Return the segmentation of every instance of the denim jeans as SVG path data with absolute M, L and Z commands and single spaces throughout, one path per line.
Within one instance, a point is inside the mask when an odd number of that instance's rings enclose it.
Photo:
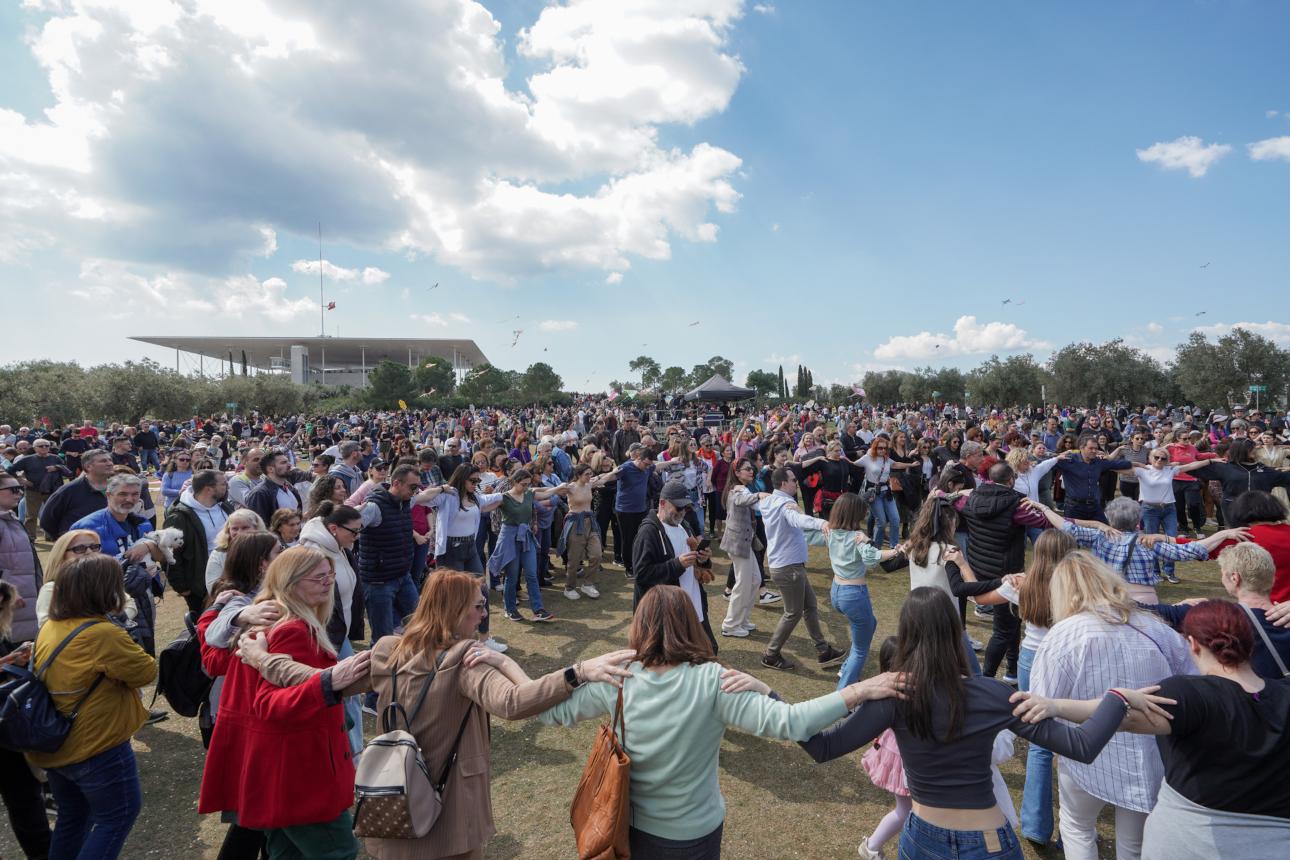
M 158 473 L 161 469 L 158 450 L 154 449 L 141 449 L 139 453 L 139 458 L 140 470 L 146 470 L 151 464 Z
M 889 490 L 884 490 L 879 493 L 872 506 L 872 510 L 875 520 L 875 529 L 873 535 L 874 546 L 879 549 L 884 548 L 883 537 L 884 527 L 887 531 L 889 540 L 887 545 L 892 548 L 900 543 L 900 519 L 895 499 Z
M 851 637 L 850 650 L 842 666 L 837 688 L 839 690 L 859 680 L 862 676 L 876 626 L 876 619 L 866 584 L 844 585 L 834 582 L 831 587 L 830 598 L 833 608 L 845 616 L 849 622 Z
M 537 537 L 538 545 L 536 551 L 536 563 L 539 582 L 547 581 L 550 576 L 550 550 L 552 545 L 551 532 L 551 526 L 539 527 Z
M 543 607 L 537 570 L 537 539 L 530 539 L 522 546 L 516 545 L 515 556 L 504 568 L 504 603 L 507 613 L 518 612 L 518 581 L 522 570 L 524 576 L 531 608 L 536 613 L 542 611 Z
M 345 716 L 350 727 L 346 732 L 350 744 L 351 752 L 355 755 L 361 753 L 364 747 L 362 704 L 362 696 L 356 695 L 345 698 L 342 702 Z M 338 661 L 353 655 L 356 651 L 347 637 L 342 643 L 337 652 Z
M 1142 505 L 1143 533 L 1148 534 L 1155 534 L 1161 531 L 1168 536 L 1176 537 L 1178 533 L 1178 520 L 1176 506 L 1171 503 L 1166 505 Z M 1163 561 L 1163 568 L 1166 574 L 1174 574 L 1174 561 Z
M 933 826 L 920 818 L 916 813 L 911 813 L 906 820 L 900 839 L 898 854 L 899 860 L 1022 860 L 1023 856 L 1019 842 L 1010 824 L 1005 823 L 1003 827 L 988 831 L 951 830 Z
M 371 631 L 370 641 L 374 644 L 381 637 L 391 635 L 403 619 L 415 611 L 419 595 L 410 575 L 406 572 L 401 576 L 392 580 L 380 582 L 360 582 Z
M 448 538 L 444 554 L 436 557 L 436 571 L 455 570 L 473 573 L 480 578 L 481 592 L 487 604 L 490 593 L 488 578 L 484 574 L 484 568 L 479 556 L 477 546 L 473 539 L 467 540 Z M 486 637 L 489 632 L 489 617 L 486 612 L 478 628 L 479 633 Z
M 1054 828 L 1052 787 L 1053 775 L 1053 753 L 1031 741 L 1028 749 L 1025 780 L 1020 815 L 1021 834 L 1027 838 L 1042 843 L 1050 842 Z M 1018 672 L 1019 690 L 1029 692 L 1031 671 L 1036 653 L 1034 649 L 1022 648 L 1019 655 Z
M 426 567 L 429 554 L 433 547 L 430 541 L 423 544 L 413 544 L 413 556 L 409 571 L 414 587 L 419 590 L 424 583 L 427 573 Z
M 58 816 L 52 837 L 49 857 L 53 860 L 71 860 L 75 858 L 117 858 L 143 804 L 136 758 L 128 740 L 80 763 L 47 770 L 50 786 L 58 805 Z

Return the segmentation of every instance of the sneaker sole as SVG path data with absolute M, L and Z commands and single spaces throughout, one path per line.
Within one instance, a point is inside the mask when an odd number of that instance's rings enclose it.
M 724 637 L 735 638 L 747 638 L 749 634 L 744 629 L 739 631 L 733 631 L 729 632 L 725 631 L 721 631 L 721 635 Z
M 818 662 L 818 665 L 823 668 L 840 665 L 845 660 L 846 654 L 844 653 L 828 660 L 820 662 Z
M 552 623 L 557 620 L 555 616 L 551 616 L 541 617 L 535 616 L 533 619 L 534 622 L 541 623 Z
M 794 669 L 797 667 L 795 663 L 787 662 L 780 664 L 773 664 L 762 661 L 761 663 L 764 667 L 784 671 L 789 671 Z

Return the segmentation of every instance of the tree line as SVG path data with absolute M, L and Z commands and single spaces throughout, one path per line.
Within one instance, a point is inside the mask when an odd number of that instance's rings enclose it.
M 1053 402 L 1073 404 L 1172 402 L 1219 408 L 1255 400 L 1251 387 L 1259 388 L 1260 403 L 1284 402 L 1290 386 L 1290 351 L 1255 333 L 1238 328 L 1212 343 L 1197 331 L 1177 347 L 1173 360 L 1167 365 L 1118 338 L 1098 344 L 1087 342 L 1072 343 L 1056 351 L 1042 364 L 1032 354 L 1018 354 L 1002 359 L 995 354 L 970 371 L 950 367 L 868 371 L 860 382 L 868 401 L 875 404 L 943 402 L 1004 406 Z M 640 374 L 639 381 L 611 382 L 615 390 L 645 389 L 668 395 L 680 393 L 704 382 L 715 371 L 730 380 L 734 362 L 717 355 L 688 372 L 678 366 L 662 368 L 655 359 L 642 355 L 629 362 L 629 370 Z M 787 384 L 782 365 L 775 371 L 756 369 L 749 371 L 743 383 L 767 400 L 813 400 L 824 403 L 843 403 L 857 398 L 850 385 L 815 385 L 811 370 L 799 364 L 795 383 Z

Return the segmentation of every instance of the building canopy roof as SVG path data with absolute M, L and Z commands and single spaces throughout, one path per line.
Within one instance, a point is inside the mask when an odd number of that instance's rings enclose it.
M 260 368 L 269 368 L 274 358 L 290 359 L 291 346 L 303 346 L 309 349 L 311 363 L 321 364 L 324 350 L 328 367 L 373 365 L 385 359 L 405 364 L 410 360 L 417 361 L 431 356 L 457 360 L 459 365 L 471 367 L 487 363 L 487 359 L 473 340 L 457 339 L 317 337 L 167 336 L 132 336 L 131 340 L 225 360 L 231 351 L 235 361 L 240 363 L 245 350 L 247 363 Z

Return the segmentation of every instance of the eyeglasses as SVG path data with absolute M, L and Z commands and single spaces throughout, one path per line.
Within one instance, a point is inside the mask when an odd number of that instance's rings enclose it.
M 96 553 L 100 552 L 102 547 L 100 543 L 95 543 L 91 544 L 86 544 L 70 547 L 67 550 L 76 555 L 83 555 L 89 553 Z
M 19 485 L 15 484 L 10 486 L 0 487 L 0 491 L 8 491 L 19 494 L 23 494 L 23 488 Z
M 319 584 L 325 584 L 335 580 L 336 576 L 334 572 L 330 571 L 324 574 L 305 576 L 303 579 L 312 583 Z
M 337 524 L 337 528 L 339 528 L 357 537 L 360 533 L 361 529 L 356 529 L 352 528 L 342 525 Z
M 184 463 L 191 462 L 191 457 L 179 457 L 181 458 L 176 458 L 176 462 Z

